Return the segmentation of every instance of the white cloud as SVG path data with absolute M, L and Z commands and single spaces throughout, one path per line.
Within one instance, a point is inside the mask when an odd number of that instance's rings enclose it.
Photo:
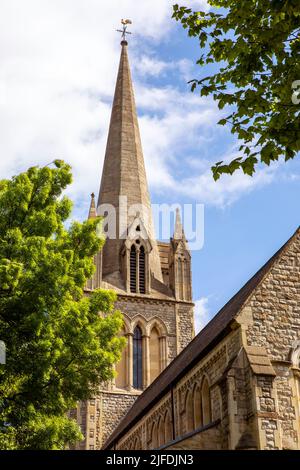
M 143 55 L 142 56 L 135 66 L 136 71 L 142 76 L 144 75 L 156 76 L 161 75 L 163 71 L 164 72 L 169 69 L 171 69 L 174 67 L 174 63 L 170 62 L 166 62 L 155 58 Z
M 253 177 L 248 176 L 239 171 L 235 172 L 233 176 L 223 175 L 216 183 L 212 178 L 211 165 L 220 160 L 229 161 L 238 156 L 236 146 L 229 142 L 227 143 L 229 131 L 215 124 L 223 115 L 212 100 L 207 98 L 201 99 L 196 95 L 183 93 L 171 88 L 137 88 L 137 95 L 139 104 L 153 114 L 146 114 L 140 118 L 140 124 L 148 176 L 152 188 L 157 191 L 171 190 L 180 197 L 194 199 L 202 203 L 223 207 L 234 202 L 243 195 L 255 189 L 271 183 L 275 176 L 278 164 L 273 164 L 269 167 L 258 168 Z M 224 141 L 224 150 L 218 143 Z M 216 155 L 215 150 L 223 152 Z
M 186 94 L 171 86 L 152 87 L 144 81 L 151 74 L 157 76 L 167 70 L 178 71 L 186 81 L 192 65 L 187 59 L 166 62 L 153 54 L 152 46 L 171 37 L 176 25 L 171 19 L 173 0 L 146 0 L 139 2 L 132 0 L 117 0 L 110 2 L 71 0 L 2 0 L 0 7 L 0 112 L 1 119 L 0 134 L 1 149 L 0 177 L 7 177 L 35 164 L 45 164 L 58 157 L 68 161 L 73 166 L 74 182 L 68 193 L 77 201 L 77 216 L 85 216 L 89 202 L 89 193 L 98 190 L 109 122 L 111 103 L 115 82 L 120 50 L 116 29 L 122 17 L 128 17 L 133 20 L 130 53 L 132 68 L 136 71 L 135 84 L 137 102 L 142 112 L 140 124 L 149 182 L 152 190 L 175 194 L 196 199 L 206 203 L 225 205 L 251 189 L 270 180 L 271 174 L 265 172 L 252 179 L 239 175 L 219 181 L 217 185 L 212 180 L 209 167 L 215 159 L 213 151 L 216 140 L 223 138 L 225 130 L 214 125 L 221 115 L 213 102 L 207 98 L 201 99 L 187 90 Z M 205 6 L 205 0 L 188 2 L 194 8 Z M 201 155 L 195 155 L 195 148 L 201 149 Z M 186 168 L 186 173 L 182 174 L 182 167 Z
M 213 179 L 210 168 L 211 164 L 205 171 L 198 175 L 187 178 L 182 181 L 180 187 L 181 194 L 187 195 L 188 194 L 190 198 L 195 198 L 204 203 L 221 207 L 231 204 L 243 195 L 248 193 L 253 190 L 271 183 L 275 178 L 278 165 L 274 164 L 269 167 L 259 168 L 251 178 L 240 170 L 235 172 L 232 176 L 228 175 L 223 175 L 216 183 Z M 235 158 L 236 154 L 232 154 L 232 158 Z
M 210 311 L 208 307 L 208 303 L 209 301 L 208 297 L 203 297 L 195 301 L 195 330 L 196 334 L 200 332 L 204 327 L 212 318 L 213 314 Z
M 170 72 L 178 74 L 187 82 L 191 79 L 193 66 L 193 62 L 188 59 L 181 59 L 177 61 L 169 61 L 169 62 L 161 60 L 157 57 L 142 55 L 138 59 L 134 65 L 134 68 L 138 74 L 142 77 L 147 76 L 152 76 L 156 77 L 161 75 L 165 75 Z
M 171 19 L 173 1 L 169 0 L 146 0 L 139 2 L 132 0 L 116 0 L 112 2 L 102 2 L 91 0 L 87 3 L 80 0 L 29 0 L 2 0 L 0 7 L 0 40 L 2 46 L 0 52 L 0 111 L 1 117 L 0 138 L 1 146 L 0 177 L 7 177 L 33 164 L 43 164 L 58 156 L 70 162 L 73 167 L 75 181 L 71 189 L 71 195 L 79 201 L 88 201 L 88 194 L 98 189 L 109 121 L 110 110 L 120 51 L 116 30 L 122 17 L 130 17 L 133 21 L 132 29 L 135 35 L 131 36 L 133 65 L 147 49 L 152 50 L 148 42 L 157 43 L 167 37 L 176 24 Z M 158 61 L 157 74 L 165 66 Z M 196 5 L 204 5 L 206 1 L 192 2 Z M 153 59 L 145 57 L 145 64 Z

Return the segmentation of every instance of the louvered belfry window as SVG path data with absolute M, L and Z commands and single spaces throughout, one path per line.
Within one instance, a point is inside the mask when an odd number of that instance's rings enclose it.
M 134 243 L 130 250 L 130 293 L 137 293 L 146 294 L 146 258 L 145 248 L 142 246 L 138 249 Z M 135 243 L 139 243 L 138 239 Z
M 143 246 L 141 246 L 139 254 L 139 292 L 143 294 L 145 294 L 145 251 Z
M 130 290 L 132 293 L 136 293 L 137 292 L 136 285 L 136 272 L 137 256 L 135 244 L 131 246 L 130 255 Z

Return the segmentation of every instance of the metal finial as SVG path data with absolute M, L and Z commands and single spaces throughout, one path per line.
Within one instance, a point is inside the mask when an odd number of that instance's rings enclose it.
M 121 30 L 117 29 L 118 32 L 122 33 L 121 40 L 122 38 L 121 45 L 123 42 L 127 44 L 126 37 L 127 34 L 133 34 L 129 31 L 127 31 L 128 24 L 132 24 L 132 21 L 129 19 L 121 19 L 121 24 L 123 25 L 123 29 Z

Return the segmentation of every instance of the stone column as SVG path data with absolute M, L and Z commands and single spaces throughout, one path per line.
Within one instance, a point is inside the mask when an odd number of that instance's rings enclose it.
M 160 372 L 166 368 L 167 364 L 167 340 L 166 336 L 161 336 L 160 339 Z
M 139 293 L 140 291 L 139 269 L 139 263 L 140 247 L 137 247 L 136 252 L 136 292 Z
M 148 335 L 144 335 L 143 338 L 142 348 L 143 354 L 143 388 L 147 388 L 150 384 L 151 379 L 150 378 L 150 338 Z
M 133 335 L 134 334 L 130 333 L 126 336 L 128 337 L 127 358 L 127 362 L 126 360 L 127 366 L 127 378 L 126 383 L 127 381 L 127 387 L 126 387 L 128 391 L 131 391 L 133 387 Z
M 126 283 L 126 288 L 127 292 L 130 292 L 130 251 L 127 247 L 126 249 L 125 260 L 126 265 L 125 269 L 126 269 L 125 275 Z
M 150 255 L 148 251 L 146 252 L 145 250 L 145 293 L 148 294 L 151 292 L 151 281 L 150 264 Z
M 114 376 L 111 380 L 110 384 L 110 388 L 113 389 L 117 388 L 116 387 L 116 377 Z M 114 364 L 113 367 L 114 373 L 116 370 L 116 364 Z

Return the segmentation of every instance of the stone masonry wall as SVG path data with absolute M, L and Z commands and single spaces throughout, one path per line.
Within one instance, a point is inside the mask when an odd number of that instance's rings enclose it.
M 172 361 L 182 349 L 188 345 L 193 338 L 195 333 L 194 328 L 194 309 L 193 304 L 182 302 L 175 302 L 153 299 L 148 299 L 140 297 L 125 297 L 119 296 L 115 307 L 120 310 L 124 315 L 131 319 L 138 317 L 142 317 L 146 322 L 150 322 L 156 318 L 160 319 L 166 327 L 167 331 L 168 357 L 168 364 Z
M 180 303 L 180 329 L 178 330 L 176 325 L 177 303 L 142 297 L 118 296 L 115 307 L 121 311 L 130 323 L 138 318 L 142 320 L 144 325 L 150 324 L 155 319 L 160 320 L 166 326 L 167 342 L 167 364 L 175 358 L 179 351 L 177 341 L 183 348 L 190 342 L 194 335 L 193 314 L 193 307 L 189 304 Z M 101 417 L 100 422 L 101 432 L 100 445 L 103 445 L 106 440 L 116 427 L 119 422 L 125 415 L 132 405 L 140 392 L 134 390 L 121 393 L 118 389 L 117 393 L 111 385 L 107 390 L 101 394 Z
M 194 310 L 192 306 L 188 304 L 181 303 L 177 307 L 177 317 L 178 333 L 177 331 L 178 340 L 179 352 L 187 346 L 195 335 L 194 318 Z
M 137 316 L 141 316 L 147 321 L 149 321 L 156 317 L 160 318 L 166 326 L 169 334 L 174 335 L 176 334 L 175 311 L 174 306 L 174 302 L 169 302 L 161 300 L 152 299 L 139 297 L 138 296 L 130 297 L 123 297 L 119 296 L 117 301 L 115 305 L 116 309 L 118 309 L 124 314 L 131 319 Z
M 285 252 L 275 263 L 261 284 L 256 290 L 247 304 L 252 310 L 253 323 L 248 326 L 247 333 L 247 341 L 249 345 L 261 346 L 265 347 L 272 360 L 285 361 L 289 359 L 289 355 L 293 342 L 300 338 L 300 236 L 298 233 L 295 239 L 291 241 Z
M 101 393 L 101 426 L 102 430 L 101 437 L 100 448 L 104 444 L 106 440 L 116 427 L 117 425 L 131 407 L 136 399 L 138 395 L 129 394 L 111 393 Z
M 264 436 L 265 448 L 300 448 L 300 436 L 296 434 L 299 426 L 296 422 L 296 413 L 292 390 L 293 374 L 291 369 L 290 356 L 293 345 L 300 337 L 300 236 L 298 232 L 285 248 L 283 252 L 275 262 L 273 266 L 246 304 L 251 317 L 245 333 L 246 340 L 248 345 L 260 346 L 265 347 L 277 374 L 273 384 L 272 393 L 274 398 L 266 397 L 264 403 L 260 403 L 262 408 L 268 407 L 273 409 L 275 418 L 268 423 L 264 420 L 261 425 Z

